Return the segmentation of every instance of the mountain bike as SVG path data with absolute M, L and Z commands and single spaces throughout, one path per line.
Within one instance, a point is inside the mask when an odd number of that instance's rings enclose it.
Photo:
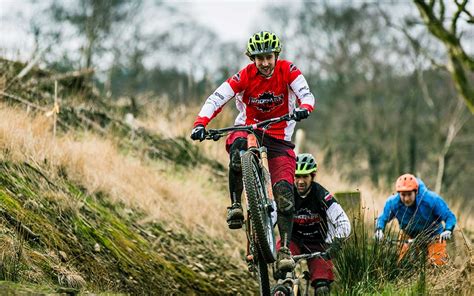
M 304 254 L 292 256 L 293 260 L 299 265 L 291 272 L 286 273 L 286 275 L 282 276 L 276 275 L 277 279 L 277 284 L 272 288 L 271 293 L 272 296 L 309 296 L 310 279 L 310 275 L 307 270 L 303 271 L 301 270 L 302 268 L 300 264 L 297 263 L 302 260 L 306 260 L 318 257 L 324 257 L 326 253 L 324 252 L 314 252 L 312 253 Z M 275 270 L 273 274 L 277 274 Z
M 263 144 L 263 138 L 267 129 L 273 124 L 284 121 L 294 120 L 293 115 L 288 114 L 283 116 L 266 120 L 255 124 L 243 126 L 236 126 L 219 129 L 209 129 L 206 134 L 206 139 L 216 141 L 233 131 L 248 131 L 247 144 L 247 150 L 241 151 L 242 176 L 244 188 L 242 205 L 247 207 L 244 211 L 244 230 L 246 231 L 247 243 L 247 253 L 246 260 L 250 271 L 257 275 L 259 283 L 261 295 L 270 295 L 270 286 L 268 274 L 268 264 L 273 263 L 276 259 L 276 242 L 273 230 L 274 226 L 272 219 L 272 213 L 276 213 L 276 204 L 274 200 L 268 164 L 267 149 Z M 264 131 L 260 141 L 255 133 L 256 129 Z

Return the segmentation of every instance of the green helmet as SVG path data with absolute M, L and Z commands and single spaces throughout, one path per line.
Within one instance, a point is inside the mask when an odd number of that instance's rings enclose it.
M 317 171 L 318 164 L 317 163 L 315 159 L 312 154 L 306 153 L 300 153 L 302 154 L 298 154 L 296 162 L 296 170 L 295 175 L 300 175 L 309 174 Z
M 260 54 L 272 53 L 273 52 L 277 54 L 281 52 L 281 43 L 278 37 L 274 33 L 267 31 L 262 31 L 254 34 L 248 41 L 246 55 L 250 57 Z

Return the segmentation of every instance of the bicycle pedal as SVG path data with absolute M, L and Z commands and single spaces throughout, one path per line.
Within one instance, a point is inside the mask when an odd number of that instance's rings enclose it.
M 256 271 L 254 264 L 254 259 L 253 255 L 249 254 L 248 254 L 245 259 L 246 261 L 249 272 L 253 272 Z
M 231 229 L 241 229 L 243 224 L 243 220 L 229 220 L 228 222 L 227 220 L 228 226 Z

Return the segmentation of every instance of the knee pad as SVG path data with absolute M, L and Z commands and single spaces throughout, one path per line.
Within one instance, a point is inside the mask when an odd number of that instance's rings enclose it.
M 294 205 L 294 194 L 293 187 L 290 183 L 285 180 L 282 180 L 273 185 L 273 191 L 278 208 L 278 212 L 285 216 L 293 215 L 295 210 Z
M 229 168 L 237 172 L 241 172 L 242 168 L 241 167 L 241 162 L 240 151 L 245 150 L 246 150 L 247 146 L 247 139 L 245 138 L 237 138 L 232 144 L 230 148 L 230 159 Z

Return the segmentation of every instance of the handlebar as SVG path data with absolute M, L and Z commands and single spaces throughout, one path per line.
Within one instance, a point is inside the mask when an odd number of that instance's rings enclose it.
M 440 236 L 438 235 L 437 235 L 433 237 L 425 237 L 421 238 L 417 237 L 415 238 L 401 239 L 387 238 L 387 240 L 391 243 L 396 243 L 415 244 L 421 244 L 434 242 L 440 240 Z
M 326 253 L 328 252 L 313 252 L 313 253 L 297 255 L 295 255 L 291 257 L 295 262 L 295 263 L 301 260 L 305 260 L 310 259 L 317 257 L 322 257 L 328 254 Z
M 405 243 L 410 244 L 416 241 L 414 240 L 416 239 L 411 239 L 412 238 L 403 240 L 397 239 L 390 239 L 390 242 L 393 243 Z
M 254 124 L 242 126 L 235 126 L 218 129 L 211 129 L 206 132 L 205 140 L 212 140 L 217 141 L 223 136 L 230 132 L 235 131 L 247 131 L 251 132 L 261 127 L 268 128 L 270 125 L 284 121 L 296 120 L 294 114 L 287 114 L 280 117 L 273 118 L 259 122 Z

